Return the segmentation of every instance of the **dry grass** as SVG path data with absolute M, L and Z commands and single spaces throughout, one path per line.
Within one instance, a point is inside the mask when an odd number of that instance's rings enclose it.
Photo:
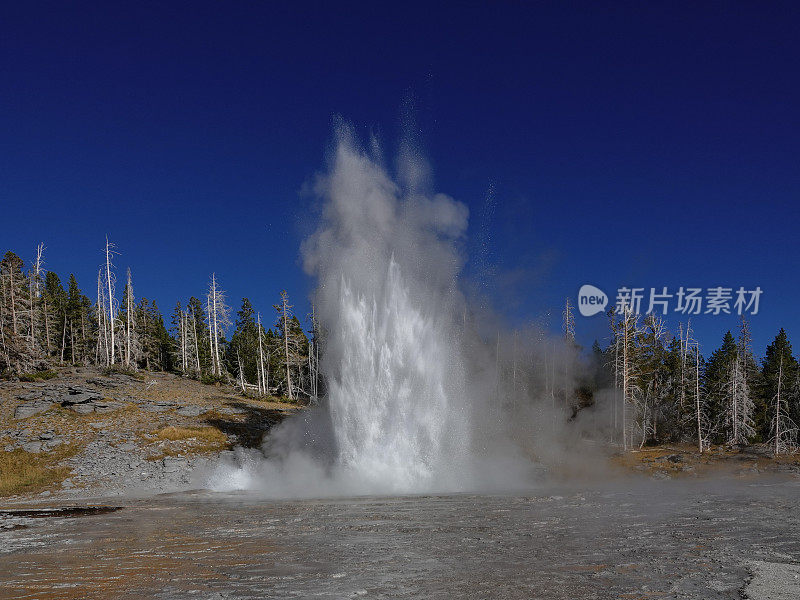
M 742 475 L 748 472 L 776 472 L 780 466 L 800 467 L 800 454 L 775 457 L 768 452 L 737 451 L 721 446 L 714 446 L 701 455 L 693 444 L 674 444 L 668 446 L 646 447 L 642 449 L 619 453 L 610 460 L 612 464 L 627 471 L 638 470 L 647 473 L 663 472 L 673 476 L 687 476 L 698 477 L 722 475 Z
M 195 427 L 167 426 L 155 432 L 154 434 L 156 438 L 169 441 L 196 440 L 209 444 L 218 444 L 227 442 L 227 438 L 220 430 L 215 427 Z
M 58 466 L 59 462 L 76 454 L 80 449 L 80 444 L 72 444 L 62 446 L 48 452 L 38 453 L 30 453 L 20 449 L 0 453 L 0 496 L 6 496 L 24 493 L 31 494 L 40 491 L 64 480 L 69 474 L 71 468 L 64 466 Z
M 170 456 L 216 452 L 229 449 L 230 445 L 227 436 L 216 427 L 209 426 L 197 427 L 167 426 L 152 433 L 149 439 L 160 441 L 160 453 L 147 457 L 152 460 Z

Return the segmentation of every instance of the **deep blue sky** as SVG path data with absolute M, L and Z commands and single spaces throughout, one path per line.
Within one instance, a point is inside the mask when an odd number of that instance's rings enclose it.
M 300 187 L 322 168 L 334 118 L 339 114 L 363 132 L 377 131 L 391 155 L 410 113 L 414 117 L 439 190 L 470 205 L 469 276 L 481 279 L 511 323 L 524 323 L 552 308 L 557 316 L 565 299 L 588 281 L 612 293 L 620 286 L 762 286 L 762 312 L 751 320 L 758 354 L 782 325 L 800 347 L 798 269 L 800 89 L 800 6 L 795 3 L 679 2 L 420 4 L 370 2 L 368 6 L 261 2 L 75 3 L 5 3 L 0 11 L 0 200 L 4 224 L 0 250 L 13 249 L 29 261 L 39 240 L 47 243 L 47 266 L 63 277 L 73 270 L 90 296 L 106 232 L 122 251 L 118 265 L 132 267 L 137 295 L 156 298 L 166 314 L 178 299 L 203 294 L 210 271 L 216 271 L 234 304 L 245 294 L 265 313 L 285 286 L 304 313 L 310 284 L 299 266 L 298 243 L 315 225 Z M 737 319 L 705 316 L 695 321 L 707 354 Z M 578 335 L 585 344 L 606 334 L 603 317 L 578 318 Z

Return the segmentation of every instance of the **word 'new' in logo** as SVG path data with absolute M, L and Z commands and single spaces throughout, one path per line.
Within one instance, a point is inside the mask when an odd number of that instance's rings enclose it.
M 580 287 L 578 295 L 578 307 L 581 314 L 586 317 L 592 316 L 600 312 L 604 311 L 608 303 L 608 297 L 603 291 L 592 285 L 586 284 Z

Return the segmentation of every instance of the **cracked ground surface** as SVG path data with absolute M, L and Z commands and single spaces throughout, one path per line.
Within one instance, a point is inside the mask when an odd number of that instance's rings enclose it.
M 797 599 L 800 556 L 800 481 L 763 478 L 746 481 L 729 479 L 707 482 L 629 481 L 602 488 L 544 487 L 522 496 L 449 496 L 345 499 L 274 502 L 245 494 L 185 493 L 123 503 L 121 510 L 39 518 L 10 514 L 0 517 L 0 597 L 15 598 L 490 598 L 584 599 L 597 598 Z

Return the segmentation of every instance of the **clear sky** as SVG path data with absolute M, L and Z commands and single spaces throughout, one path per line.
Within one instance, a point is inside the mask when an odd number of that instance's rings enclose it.
M 299 266 L 298 245 L 315 224 L 300 188 L 322 167 L 334 117 L 339 114 L 363 133 L 377 132 L 391 155 L 411 114 L 433 169 L 437 189 L 467 203 L 471 212 L 467 275 L 482 280 L 512 324 L 524 323 L 552 309 L 556 315 L 583 283 L 594 283 L 612 296 L 620 286 L 762 287 L 760 314 L 751 318 L 757 354 L 782 325 L 800 349 L 798 257 L 800 93 L 800 4 L 784 2 L 394 3 L 150 2 L 122 3 L 5 2 L 0 10 L 0 245 L 31 260 L 37 242 L 45 241 L 47 266 L 63 278 L 72 270 L 90 297 L 106 233 L 120 249 L 119 266 L 132 268 L 137 296 L 155 297 L 166 314 L 178 299 L 204 293 L 209 274 L 214 270 L 236 306 L 244 294 L 264 313 L 286 287 L 304 313 L 310 284 Z M 694 319 L 705 354 L 715 347 L 737 318 L 704 316 Z M 578 318 L 578 337 L 586 344 L 607 334 L 603 317 Z

